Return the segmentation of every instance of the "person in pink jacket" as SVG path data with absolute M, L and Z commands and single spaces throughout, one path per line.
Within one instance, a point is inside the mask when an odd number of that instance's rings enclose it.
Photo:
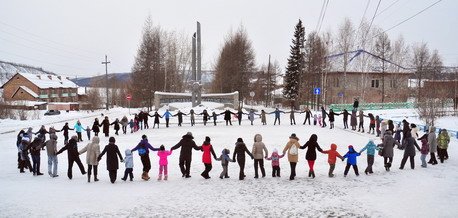
M 167 180 L 168 178 L 168 171 L 167 167 L 168 163 L 168 159 L 167 161 L 168 156 L 172 154 L 172 150 L 168 151 L 166 151 L 164 145 L 161 145 L 157 154 L 159 157 L 159 171 L 158 180 L 162 180 L 162 175 L 164 172 L 164 180 Z
M 279 159 L 285 156 L 283 155 L 279 155 L 277 149 L 274 149 L 272 154 L 271 157 L 266 157 L 266 160 L 271 160 L 272 162 L 272 177 L 280 177 L 280 164 Z

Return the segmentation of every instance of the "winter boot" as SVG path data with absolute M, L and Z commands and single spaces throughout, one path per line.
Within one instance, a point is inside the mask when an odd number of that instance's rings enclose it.
M 313 176 L 312 175 L 312 171 L 309 171 L 308 176 L 309 177 Z
M 168 175 L 165 175 L 164 178 L 164 180 L 168 180 Z
M 162 175 L 159 175 L 157 180 L 159 181 L 162 180 Z
M 311 171 L 311 174 L 312 178 L 315 178 L 315 174 L 314 171 Z
M 150 178 L 147 171 L 146 173 L 145 171 L 145 176 L 148 181 Z
M 86 174 L 88 175 L 88 183 L 90 183 L 90 179 L 91 175 L 90 173 Z

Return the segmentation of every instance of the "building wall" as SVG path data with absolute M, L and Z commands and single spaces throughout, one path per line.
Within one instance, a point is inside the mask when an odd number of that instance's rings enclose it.
M 13 96 L 12 100 L 20 100 L 35 101 L 36 99 L 35 97 L 29 94 L 29 93 L 22 89 L 19 89 L 17 93 Z
M 17 99 L 17 97 L 14 99 L 11 98 L 14 93 L 18 88 L 20 86 L 25 86 L 27 87 L 36 93 L 39 94 L 39 88 L 35 85 L 26 79 L 22 76 L 18 74 L 17 74 L 12 78 L 5 84 L 4 85 L 3 97 L 6 101 L 11 100 L 31 100 L 29 99 Z M 36 99 L 31 99 L 34 100 Z
M 329 73 L 327 77 L 326 90 L 326 104 L 330 104 L 353 103 L 354 98 L 358 98 L 360 102 L 371 103 L 382 103 L 382 96 L 383 76 L 379 73 L 347 73 L 347 78 L 345 94 L 343 96 L 344 90 L 344 77 L 343 73 Z M 408 89 L 407 85 L 409 74 L 395 74 L 385 73 L 385 97 L 384 102 L 403 102 L 407 100 L 408 94 Z

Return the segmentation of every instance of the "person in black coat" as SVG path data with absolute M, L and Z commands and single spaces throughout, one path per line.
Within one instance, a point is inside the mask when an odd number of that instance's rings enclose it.
M 100 126 L 101 128 L 103 125 L 103 132 L 105 135 L 105 137 L 108 137 L 109 135 L 109 130 L 110 124 L 109 120 L 107 116 L 106 115 Z
M 203 115 L 203 121 L 205 127 L 206 125 L 206 124 L 209 119 L 209 115 L 206 109 L 204 109 L 202 113 L 198 114 L 201 115 Z
M 419 151 L 420 151 L 420 147 L 419 146 L 416 142 L 415 137 L 414 139 L 409 131 L 405 136 L 404 143 L 403 141 L 402 145 L 404 148 L 404 155 L 399 169 L 404 169 L 405 164 L 408 158 L 410 158 L 411 169 L 414 169 L 415 167 L 415 148 Z
M 344 115 L 343 117 L 344 129 L 348 129 L 348 117 L 350 114 L 345 108 L 342 113 L 339 113 Z
M 308 123 L 310 126 L 310 120 L 312 113 L 308 107 L 307 107 L 303 113 L 306 113 L 304 123 L 303 121 L 303 125 L 305 125 L 308 119 Z
M 69 139 L 69 130 L 75 130 L 73 129 L 68 126 L 68 122 L 67 121 L 60 131 L 62 131 L 64 136 L 64 144 L 67 144 Z
M 148 118 L 149 120 L 149 113 L 144 112 L 142 115 L 142 117 L 140 118 L 143 122 L 143 124 L 145 129 L 149 129 Z
M 228 124 L 232 125 L 231 120 L 231 115 L 235 115 L 236 114 L 232 112 L 228 109 L 227 109 L 223 112 L 219 114 L 222 115 L 224 114 L 224 119 L 226 122 L 226 127 Z
M 91 129 L 92 129 L 92 130 L 95 134 L 95 136 L 99 136 L 98 135 L 100 131 L 100 127 L 99 129 L 100 124 L 98 118 L 95 118 L 95 120 Z
M 138 125 L 141 130 L 143 130 L 143 123 L 145 116 L 145 114 L 147 118 L 149 114 L 142 111 L 141 110 L 137 116 L 138 116 Z
M 17 138 L 17 140 L 16 145 L 18 149 L 18 169 L 20 169 L 20 172 L 23 173 L 24 171 L 23 169 L 24 161 L 22 161 L 21 156 L 20 146 L 21 144 L 22 138 L 25 133 L 25 132 L 26 131 L 22 130 L 18 133 Z
M 239 107 L 239 109 L 237 113 L 237 117 L 239 125 L 241 125 L 242 117 L 244 113 L 243 112 Z
M 156 123 L 158 128 L 159 128 L 159 124 L 160 124 L 159 118 L 161 118 L 163 117 L 159 115 L 157 111 L 155 111 L 154 115 L 153 115 L 150 117 L 154 117 L 154 121 L 153 128 L 154 129 L 156 125 Z M 151 116 L 149 115 L 148 113 L 148 116 Z
M 233 161 L 237 160 L 239 166 L 240 168 L 239 176 L 239 180 L 245 180 L 243 179 L 247 176 L 244 174 L 245 160 L 245 153 L 246 153 L 252 158 L 250 159 L 254 159 L 253 155 L 252 154 L 247 148 L 242 138 L 238 138 L 236 143 L 234 144 L 236 145 L 235 148 L 233 156 Z M 237 159 L 236 158 L 237 155 Z
M 179 162 L 180 169 L 182 173 L 182 177 L 188 178 L 192 177 L 190 175 L 190 170 L 192 158 L 192 149 L 199 150 L 201 149 L 196 145 L 196 144 L 193 137 L 191 132 L 188 132 L 186 135 L 182 136 L 182 138 L 179 143 L 172 147 L 171 150 L 175 150 L 181 147 Z
M 117 178 L 117 171 L 119 168 L 119 164 L 118 155 L 121 162 L 123 162 L 123 158 L 120 152 L 118 147 L 115 143 L 115 138 L 110 136 L 109 140 L 109 144 L 105 146 L 104 150 L 102 152 L 98 157 L 97 159 L 99 162 L 105 153 L 107 154 L 107 159 L 106 163 L 108 172 L 109 170 L 109 175 L 111 183 L 115 182 Z
M 359 106 L 359 102 L 357 98 L 354 99 L 353 107 L 354 111 L 355 109 L 356 111 Z
M 46 134 L 49 133 L 46 129 L 44 125 L 42 125 L 38 132 L 37 132 L 33 134 L 38 135 L 38 138 L 43 142 L 47 141 L 46 140 Z
M 403 132 L 403 134 L 401 142 L 404 143 L 405 138 L 406 140 L 407 133 L 410 133 L 411 131 L 409 122 L 408 122 L 404 119 L 403 121 L 402 119 L 403 127 L 402 134 Z
M 56 155 L 60 154 L 61 153 L 66 150 L 67 150 L 68 160 L 68 170 L 67 175 L 69 179 L 72 179 L 72 167 L 74 162 L 76 162 L 82 174 L 85 176 L 86 172 L 82 163 L 79 157 L 79 151 L 78 153 L 77 143 L 78 137 L 76 136 L 72 136 L 72 137 L 67 144 L 56 153 Z
M 179 110 L 178 110 L 177 114 L 173 115 L 174 116 L 178 116 L 178 126 L 182 126 L 183 120 L 183 115 L 187 116 L 187 114 L 183 113 Z
M 340 114 L 335 113 L 331 108 L 329 112 L 328 116 L 329 114 L 330 129 L 333 129 L 334 127 L 335 116 L 339 116 Z
M 306 157 L 305 157 L 308 162 L 309 168 L 309 172 L 308 176 L 310 177 L 315 178 L 314 167 L 313 169 L 316 158 L 316 150 L 320 151 L 318 152 L 323 152 L 323 151 L 317 142 L 317 136 L 316 134 L 312 134 L 310 138 L 304 145 L 300 147 L 300 149 L 304 149 L 307 148 Z
M 114 125 L 115 134 L 118 135 L 118 132 L 120 129 L 119 119 L 117 117 L 116 120 L 112 123 L 109 125 Z
M 327 113 L 322 105 L 321 109 L 322 115 L 322 124 L 323 122 L 322 128 L 326 127 L 327 126 L 325 121 L 327 114 Z

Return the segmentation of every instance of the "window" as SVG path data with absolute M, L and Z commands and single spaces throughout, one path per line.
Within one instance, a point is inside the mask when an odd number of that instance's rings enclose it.
M 371 83 L 371 87 L 374 88 L 378 88 L 379 86 L 379 80 L 372 80 Z
M 47 93 L 48 95 L 47 90 L 40 90 L 40 95 L 47 95 Z
M 339 78 L 334 78 L 333 81 L 333 86 L 335 87 L 339 87 Z
M 392 79 L 394 80 L 390 80 L 390 88 L 397 88 L 396 84 L 396 80 Z

